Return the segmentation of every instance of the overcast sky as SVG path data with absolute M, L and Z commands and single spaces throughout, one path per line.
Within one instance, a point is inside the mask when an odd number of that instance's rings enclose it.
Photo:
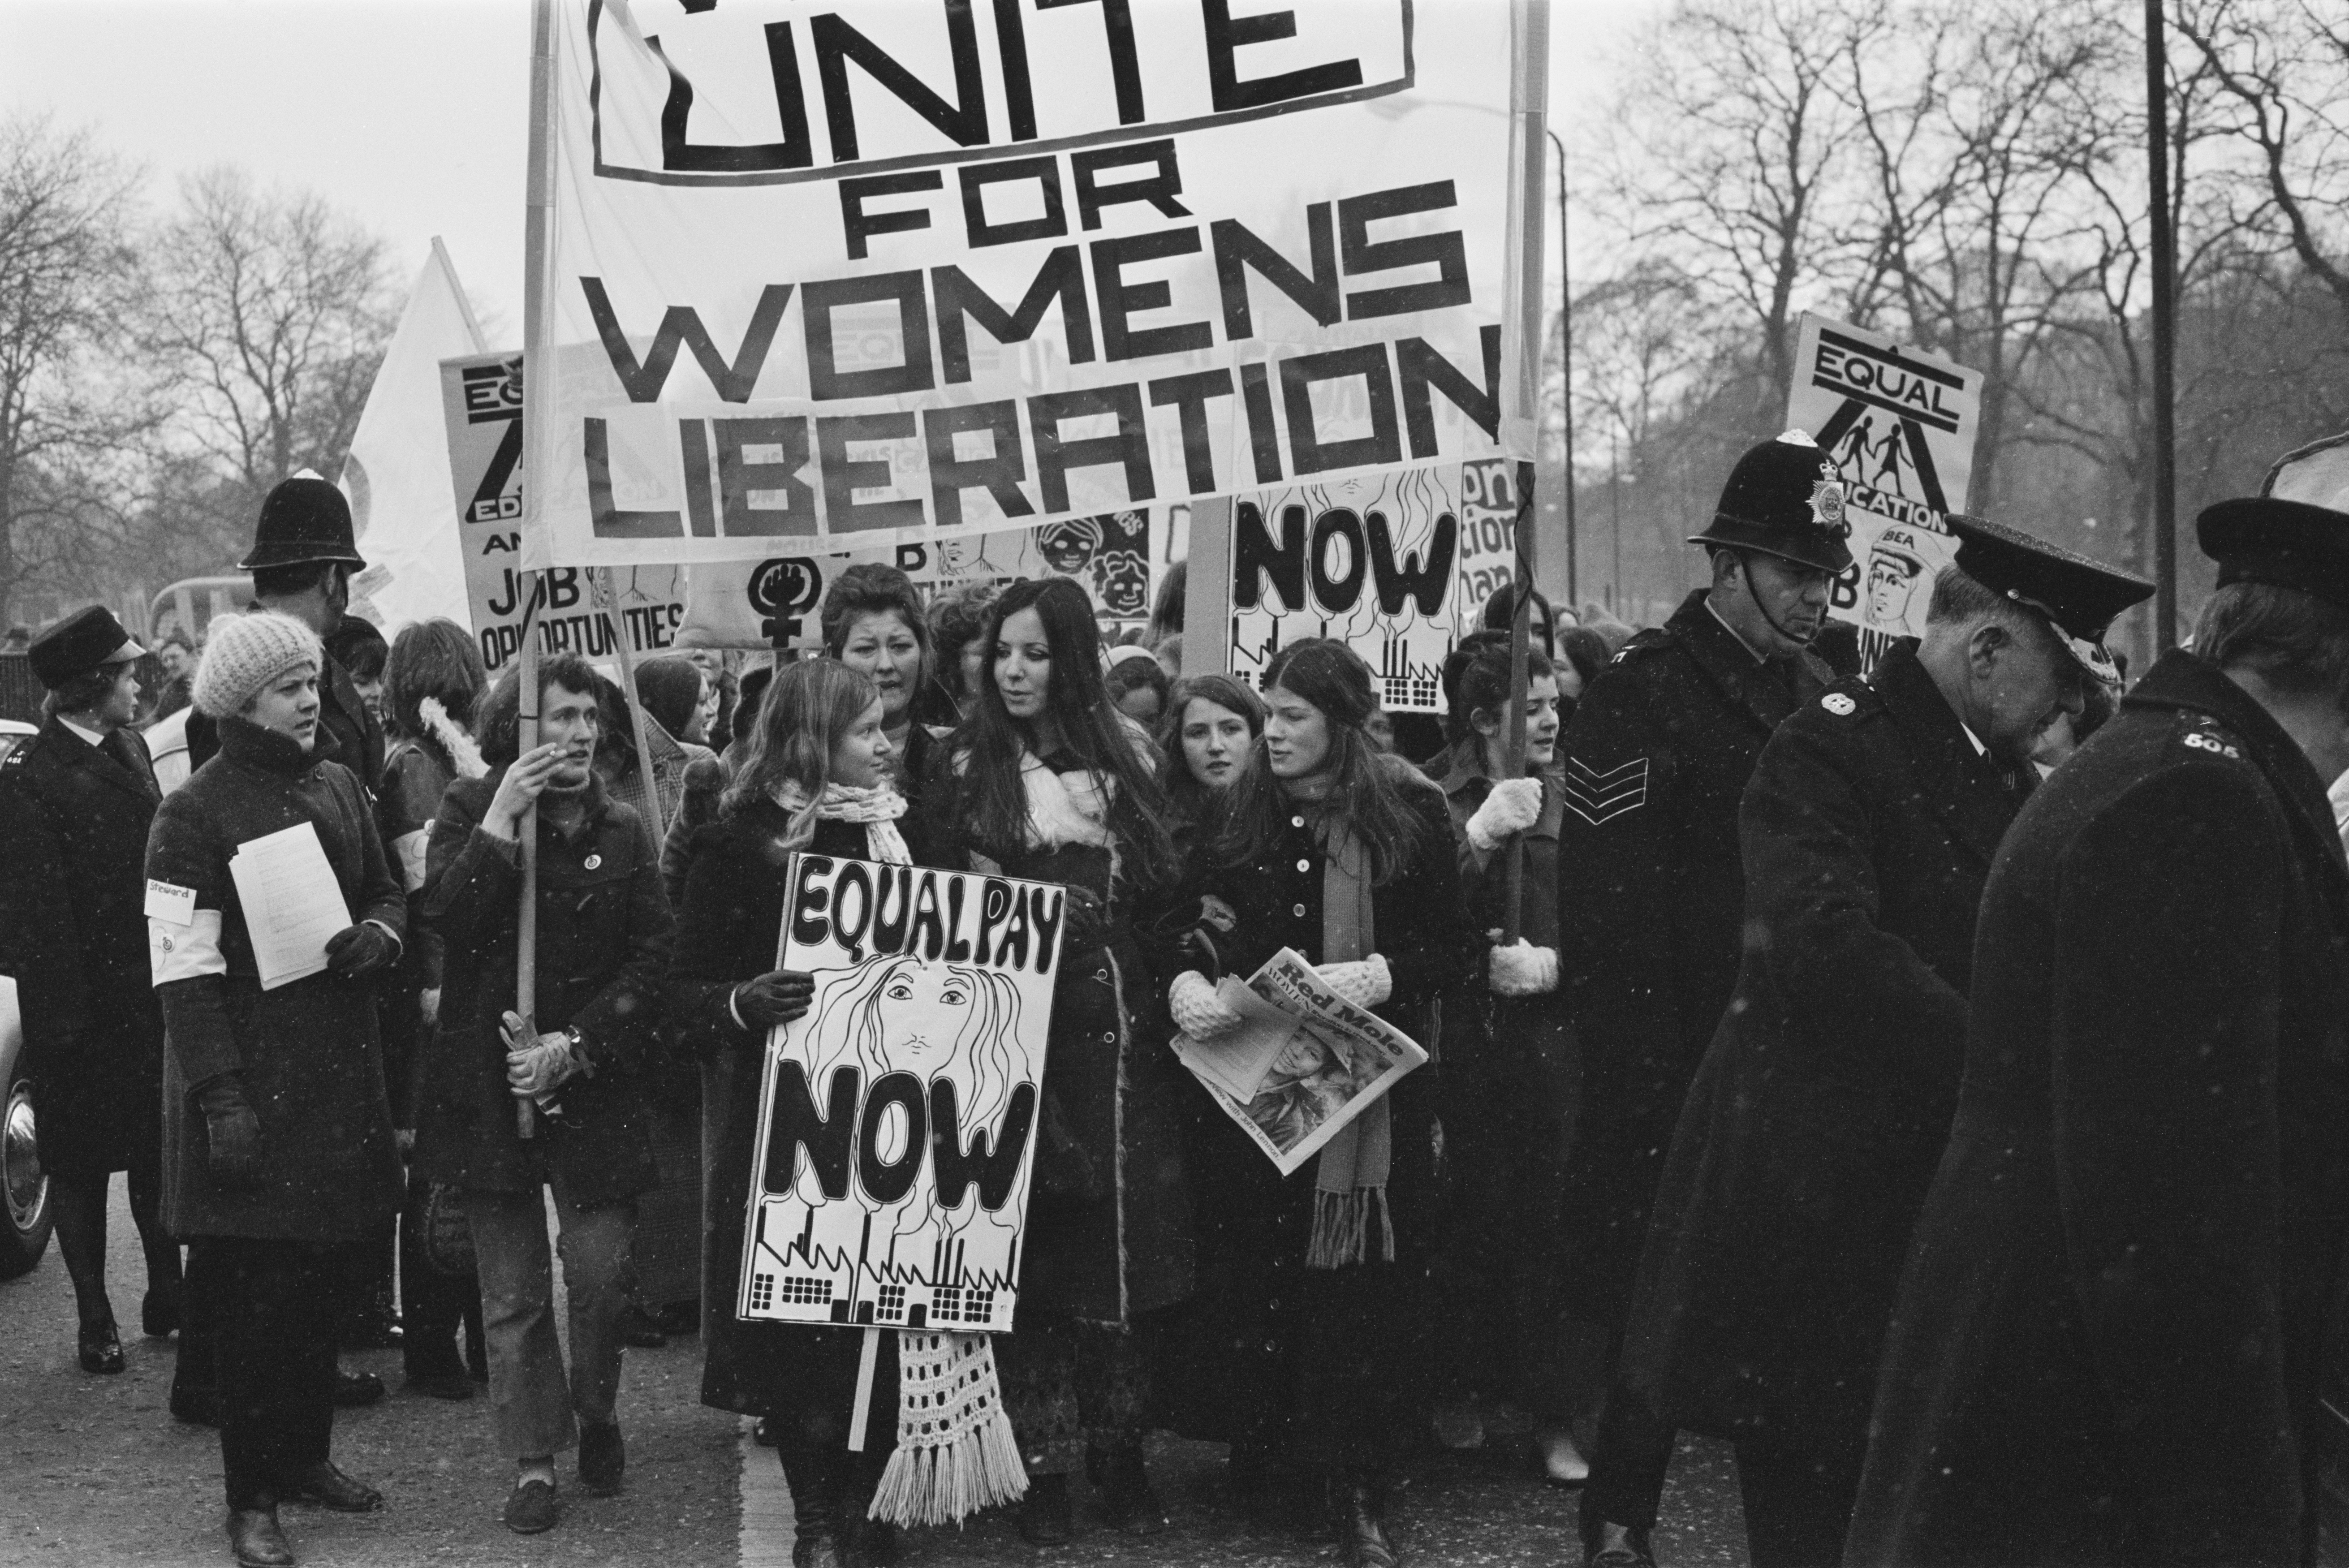
M 530 0 L 0 0 L 0 111 L 50 110 L 61 124 L 93 126 L 107 144 L 151 170 L 151 197 L 164 201 L 178 173 L 223 160 L 243 165 L 263 181 L 317 189 L 390 242 L 404 287 L 440 234 L 496 347 L 521 345 L 523 210 L 528 92 Z M 1572 107 L 1604 89 L 1608 58 L 1629 24 L 1661 10 L 1666 0 L 1553 0 L 1552 108 L 1570 129 Z M 1448 0 L 1419 0 L 1424 26 Z

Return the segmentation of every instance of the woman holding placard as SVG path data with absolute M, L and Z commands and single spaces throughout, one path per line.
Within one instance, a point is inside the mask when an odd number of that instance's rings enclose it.
M 1215 1284 L 1195 1315 L 1215 1363 L 1193 1369 L 1224 1396 L 1208 1435 L 1230 1440 L 1235 1486 L 1261 1496 L 1286 1465 L 1328 1476 L 1343 1558 L 1351 1568 L 1394 1563 L 1383 1521 L 1389 1478 L 1421 1430 L 1431 1336 L 1444 1319 L 1427 1279 L 1440 1251 L 1433 1066 L 1402 1078 L 1317 1155 L 1312 1174 L 1286 1179 L 1239 1128 L 1210 1117 L 1198 1123 L 1192 1169 L 1200 1214 L 1199 1274 Z M 1268 717 L 1251 757 L 1194 849 L 1188 888 L 1231 908 L 1235 925 L 1215 942 L 1224 975 L 1244 979 L 1284 947 L 1302 954 L 1332 989 L 1427 1044 L 1430 1001 L 1475 973 L 1481 943 L 1466 920 L 1443 797 L 1400 759 L 1378 756 L 1364 727 L 1377 706 L 1370 669 L 1349 646 L 1329 639 L 1307 639 L 1280 650 L 1266 669 Z M 1191 969 L 1175 976 L 1168 996 L 1176 1026 L 1203 1041 L 1236 1031 L 1243 1020 L 1216 996 L 1211 975 Z
M 1021 1532 L 1039 1545 L 1068 1540 L 1075 1528 L 1066 1478 L 1081 1460 L 1112 1525 L 1133 1533 L 1154 1532 L 1167 1522 L 1143 1470 L 1141 1441 L 1148 1381 L 1135 1328 L 1189 1293 L 1192 1279 L 1187 1194 L 1179 1147 L 1185 1076 L 1164 1047 L 1152 971 L 1134 933 L 1135 903 L 1173 885 L 1175 858 L 1147 738 L 1111 707 L 1102 684 L 1099 637 L 1088 595 L 1071 580 L 1014 583 L 996 602 L 974 706 L 926 788 L 922 810 L 937 864 L 1064 884 L 1068 889 L 1021 1274 L 1019 1319 L 1001 1356 L 1006 1397 L 1030 1479 Z
M 896 1335 L 880 1335 L 864 1451 L 853 1455 L 847 1447 L 864 1330 L 740 1321 L 735 1315 L 758 1124 L 761 1058 L 771 1029 L 807 1012 L 814 988 L 811 975 L 773 968 L 792 854 L 802 851 L 855 860 L 905 861 L 905 802 L 890 784 L 893 760 L 881 696 L 870 678 L 833 660 L 809 660 L 781 668 L 766 693 L 748 749 L 721 798 L 717 820 L 694 832 L 669 985 L 670 1016 L 688 1030 L 702 1056 L 705 1115 L 713 1136 L 711 1175 L 705 1187 L 705 1404 L 762 1418 L 774 1435 L 796 1513 L 796 1568 L 837 1568 L 858 1536 L 873 1531 L 864 1515 L 898 1431 Z
M 405 902 L 361 788 L 319 723 L 320 643 L 305 625 L 282 614 L 216 618 L 192 688 L 196 708 L 217 721 L 220 750 L 161 805 L 150 836 L 147 869 L 151 970 L 167 1026 L 163 1093 L 166 1227 L 190 1242 L 190 1284 L 212 1312 L 231 1544 L 243 1564 L 292 1563 L 275 1507 L 287 1499 L 357 1512 L 382 1507 L 382 1496 L 331 1462 L 337 1269 L 342 1250 L 376 1233 L 400 1204 L 401 1182 L 370 976 L 398 960 L 406 925 Z M 342 923 L 305 954 L 291 933 Z M 285 868 L 278 878 L 254 872 L 264 861 Z M 331 872 L 331 882 L 303 873 L 304 864 Z M 342 906 L 321 922 L 328 896 Z

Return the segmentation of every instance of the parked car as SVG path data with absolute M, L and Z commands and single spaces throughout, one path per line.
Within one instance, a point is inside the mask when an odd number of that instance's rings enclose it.
M 38 727 L 31 723 L 10 719 L 0 719 L 0 761 L 5 761 L 9 752 L 25 740 L 38 732 Z
M 41 1171 L 29 1079 L 22 1068 L 23 1033 L 15 979 L 0 975 L 0 1085 L 5 1085 L 5 1107 L 0 1107 L 0 1278 L 16 1277 L 36 1267 L 48 1244 L 54 1222 L 48 1180 Z

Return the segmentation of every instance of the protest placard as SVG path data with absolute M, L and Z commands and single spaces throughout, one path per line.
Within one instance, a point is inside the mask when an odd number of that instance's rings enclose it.
M 1533 453 L 1522 304 L 1540 276 L 1527 263 L 1519 93 L 1528 20 L 1509 5 L 1452 6 L 1430 27 L 1410 0 L 1299 0 L 1237 16 L 1226 0 L 1073 6 L 1036 0 L 843 0 L 812 14 L 781 0 L 559 0 L 545 44 L 529 349 L 535 360 L 526 565 L 740 561 L 891 545 L 947 531 L 1025 526 L 1394 467 Z
M 1428 1059 L 1423 1047 L 1375 1015 L 1343 999 L 1323 984 L 1309 964 L 1292 949 L 1282 949 L 1245 983 L 1255 1002 L 1226 996 L 1247 1022 L 1230 1037 L 1208 1043 L 1178 1035 L 1173 1048 L 1216 1103 L 1285 1175 L 1294 1173 L 1398 1081 Z
M 1245 494 L 1233 499 L 1229 538 L 1228 670 L 1256 686 L 1280 646 L 1309 637 L 1330 637 L 1349 643 L 1371 667 L 1386 710 L 1443 712 L 1442 665 L 1454 641 L 1458 576 L 1460 469 L 1456 466 L 1393 470 L 1339 480 L 1327 484 Z
M 1011 1330 L 1066 892 L 1058 885 L 801 853 L 792 859 L 777 965 L 817 976 L 811 1010 L 769 1036 L 741 1272 L 734 1309 L 743 1319 L 998 1334 Z
M 440 362 L 442 400 L 466 594 L 476 640 L 487 669 L 495 674 L 519 651 L 530 570 L 522 560 L 523 358 L 511 353 L 460 356 Z M 683 569 L 673 563 L 646 563 L 615 571 L 618 614 L 636 656 L 649 656 L 671 649 L 685 618 L 688 585 Z M 565 649 L 599 661 L 616 654 L 610 620 L 595 607 L 585 572 L 571 564 L 548 568 L 543 578 L 545 599 L 538 618 L 543 649 Z
M 1138 509 L 1092 518 L 1069 519 L 1039 528 L 969 534 L 830 555 L 780 555 L 758 562 L 706 563 L 691 568 L 686 614 L 677 639 L 688 646 L 767 646 L 779 628 L 785 646 L 815 646 L 821 642 L 817 614 L 825 588 L 851 565 L 870 562 L 903 570 L 925 597 L 967 583 L 1062 576 L 1084 588 L 1104 623 L 1139 624 L 1146 620 L 1165 566 L 1163 541 L 1167 509 Z
M 1922 635 L 1933 578 L 1956 552 L 1943 519 L 1965 507 L 1978 421 L 1981 374 L 1940 356 L 1902 346 L 1880 333 L 1807 314 L 1802 320 L 1787 424 L 1805 430 L 1830 455 L 1844 486 L 1853 564 L 1831 590 L 1830 614 L 1860 626 L 1863 662 L 1869 666 L 1895 637 Z

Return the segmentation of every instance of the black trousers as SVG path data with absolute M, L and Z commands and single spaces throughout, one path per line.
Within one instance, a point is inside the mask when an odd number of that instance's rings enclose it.
M 206 1360 L 222 1410 L 221 1439 L 226 1498 L 232 1510 L 274 1505 L 282 1481 L 330 1457 L 342 1252 L 331 1244 L 235 1237 L 196 1237 L 190 1243 L 188 1283 L 201 1328 L 182 1335 L 180 1377 L 202 1376 Z
M 1776 1449 L 1759 1442 L 1740 1442 L 1735 1449 L 1752 1568 L 1838 1568 L 1860 1479 L 1861 1455 L 1831 1456 Z
M 1855 1444 L 1836 1454 L 1802 1452 L 1752 1440 L 1737 1442 L 1735 1452 L 1752 1568 L 1837 1568 L 1859 1483 L 1862 1450 Z M 1677 1429 L 1618 1385 L 1609 1398 L 1593 1455 L 1581 1510 L 1585 1542 L 1594 1539 L 1600 1522 L 1646 1529 L 1653 1528 L 1678 1437 Z
M 428 1184 L 413 1179 L 399 1220 L 398 1251 L 403 1329 L 402 1349 L 403 1373 L 411 1377 L 463 1375 L 471 1366 L 486 1367 L 479 1282 L 476 1276 L 455 1277 L 439 1273 L 425 1261 L 422 1233 Z M 462 1355 L 458 1345 L 461 1326 Z

